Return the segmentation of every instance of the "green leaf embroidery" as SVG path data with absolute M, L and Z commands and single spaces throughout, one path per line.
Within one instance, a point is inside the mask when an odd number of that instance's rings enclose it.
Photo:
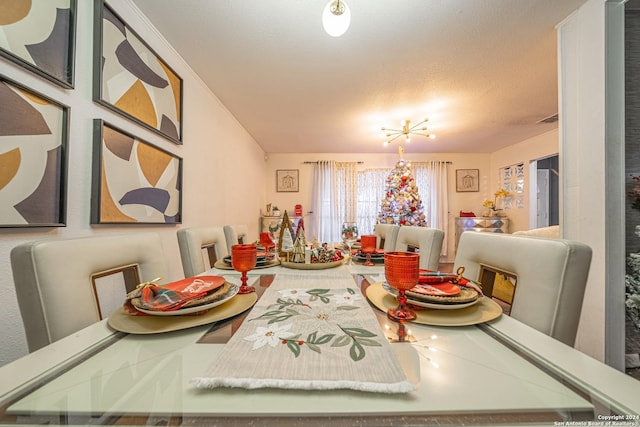
M 374 340 L 369 338 L 357 338 L 357 342 L 363 345 L 368 346 L 375 346 L 379 347 L 382 345 L 381 344 Z
M 332 347 L 339 347 L 348 345 L 351 340 L 349 336 L 345 335 L 342 335 L 335 340 L 331 346 Z
M 313 341 L 313 343 L 321 345 L 321 344 L 325 344 L 331 341 L 335 336 L 335 334 L 327 334 L 322 336 L 316 340 Z
M 269 320 L 268 324 L 270 324 L 280 322 L 288 319 L 293 316 L 291 315 L 280 315 L 282 316 L 275 317 Z
M 356 306 L 343 305 L 345 306 L 340 306 L 336 307 L 336 310 L 342 310 L 346 311 L 357 310 L 360 308 Z
M 352 295 L 355 295 L 356 293 L 356 291 L 355 290 L 351 288 L 347 288 L 347 292 Z
M 308 342 L 304 344 L 311 350 L 320 354 L 321 352 L 321 351 L 320 347 L 315 344 L 309 343 Z
M 365 356 L 366 354 L 364 349 L 365 348 L 360 345 L 358 341 L 354 340 L 349 352 L 350 356 L 353 361 L 358 361 L 362 360 Z
M 287 340 L 287 346 L 292 352 L 295 356 L 297 358 L 300 354 L 300 345 L 295 341 L 291 340 Z
M 345 333 L 353 337 L 374 337 L 377 335 L 376 334 L 361 328 L 341 328 Z

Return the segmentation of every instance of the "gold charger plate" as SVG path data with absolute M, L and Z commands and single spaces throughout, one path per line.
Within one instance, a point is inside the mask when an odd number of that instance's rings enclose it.
M 346 257 L 341 260 L 332 262 L 324 263 L 312 263 L 308 264 L 304 263 L 298 263 L 288 262 L 282 261 L 281 263 L 282 267 L 293 269 L 306 270 L 319 270 L 333 268 L 342 265 L 347 258 Z
M 486 322 L 497 318 L 502 315 L 502 308 L 494 301 L 491 298 L 481 297 L 477 303 L 469 307 L 452 310 L 430 309 L 416 311 L 417 317 L 413 322 L 414 323 L 436 326 L 464 326 L 473 325 Z M 398 303 L 394 297 L 384 290 L 381 282 L 373 284 L 366 288 L 366 295 L 370 302 L 374 304 L 380 310 L 386 312 L 388 309 L 397 307 Z
M 214 264 L 214 268 L 215 268 L 223 270 L 234 270 L 233 267 L 222 260 L 217 260 Z M 273 260 L 261 266 L 257 266 L 252 270 L 267 268 L 275 266 L 280 265 L 280 261 L 276 260 Z
M 253 306 L 258 298 L 255 292 L 247 294 L 238 294 L 225 303 L 211 309 L 205 313 L 200 315 L 166 316 L 137 316 L 126 314 L 121 307 L 108 318 L 108 325 L 114 329 L 123 332 L 134 334 L 152 334 L 170 332 L 206 324 L 230 318 L 245 311 Z

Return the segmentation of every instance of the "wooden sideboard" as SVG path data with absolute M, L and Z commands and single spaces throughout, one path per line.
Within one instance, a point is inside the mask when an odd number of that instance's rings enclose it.
M 509 233 L 509 219 L 506 217 L 456 217 L 456 248 L 457 248 L 460 235 L 465 231 L 467 231 L 501 233 Z

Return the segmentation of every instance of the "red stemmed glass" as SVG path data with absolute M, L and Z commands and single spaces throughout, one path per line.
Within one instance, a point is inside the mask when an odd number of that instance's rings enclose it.
M 374 264 L 371 260 L 371 254 L 375 252 L 377 239 L 376 235 L 362 235 L 361 238 L 361 251 L 366 254 L 366 260 L 364 264 L 366 266 L 374 266 Z
M 416 319 L 416 314 L 407 307 L 407 300 L 405 291 L 414 287 L 418 284 L 419 276 L 419 254 L 411 252 L 386 252 L 384 256 L 385 276 L 388 284 L 399 291 L 397 298 L 399 305 L 395 308 L 389 309 L 386 316 L 391 320 L 399 322 L 410 321 Z
M 232 246 L 232 252 L 231 256 L 232 266 L 234 269 L 242 274 L 241 281 L 242 283 L 238 293 L 243 294 L 254 292 L 256 288 L 247 285 L 247 272 L 251 270 L 256 266 L 257 258 L 257 247 L 253 244 L 238 244 Z
M 268 255 L 269 257 L 269 251 L 270 249 L 275 247 L 275 245 L 271 238 L 269 233 L 267 232 L 261 232 L 260 234 L 260 238 L 259 242 L 265 249 L 267 257 Z

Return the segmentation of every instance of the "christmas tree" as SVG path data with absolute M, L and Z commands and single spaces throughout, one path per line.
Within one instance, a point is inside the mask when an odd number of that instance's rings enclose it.
M 392 224 L 416 226 L 427 226 L 422 204 L 415 181 L 409 168 L 409 163 L 404 161 L 403 156 L 403 150 L 400 146 L 399 151 L 400 159 L 387 178 L 385 184 L 385 195 L 381 203 L 381 210 L 378 215 L 377 223 L 384 224 Z

